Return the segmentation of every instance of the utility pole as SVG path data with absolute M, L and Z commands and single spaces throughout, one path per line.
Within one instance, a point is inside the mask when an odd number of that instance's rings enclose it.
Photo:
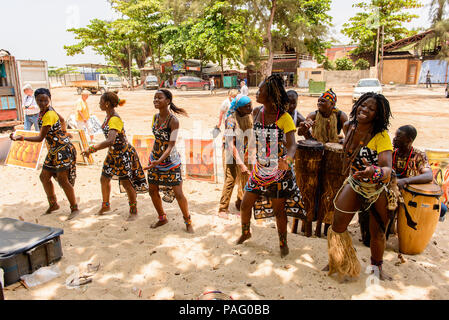
M 384 25 L 382 25 L 382 39 L 381 56 L 381 66 L 380 81 L 382 84 L 383 80 L 383 75 L 384 59 L 384 29 Z
M 379 53 L 379 37 L 380 25 L 377 29 L 377 33 L 376 50 L 375 60 L 376 74 L 377 79 L 379 76 L 379 69 L 378 65 Z

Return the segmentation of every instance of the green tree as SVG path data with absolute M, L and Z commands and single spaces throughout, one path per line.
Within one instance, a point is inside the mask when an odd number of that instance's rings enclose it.
M 271 74 L 274 54 L 275 49 L 280 49 L 285 45 L 296 48 L 296 52 L 308 52 L 315 55 L 321 61 L 325 48 L 329 45 L 324 40 L 327 31 L 331 21 L 331 17 L 327 13 L 330 9 L 331 0 L 249 0 L 243 2 L 247 5 L 252 17 L 249 25 L 259 29 L 259 35 L 263 40 L 264 47 L 267 49 L 268 59 L 264 64 L 262 70 L 263 76 L 267 76 Z
M 240 60 L 245 31 L 243 9 L 236 9 L 227 1 L 216 1 L 204 9 L 204 13 L 200 15 L 190 30 L 189 35 L 189 39 L 186 50 L 188 55 L 199 57 L 201 61 L 205 60 L 214 62 L 220 64 L 223 81 L 224 60 L 232 61 L 235 63 Z
M 336 70 L 352 70 L 354 67 L 352 60 L 346 57 L 341 58 L 337 59 L 335 61 Z
M 354 65 L 356 69 L 361 70 L 366 70 L 370 68 L 370 62 L 364 59 L 358 59 L 355 63 Z
M 60 76 L 71 73 L 78 73 L 78 71 L 76 68 L 70 67 L 60 67 L 60 68 L 53 66 L 49 66 L 48 69 L 48 76 Z
M 349 19 L 349 23 L 344 23 L 342 33 L 352 39 L 353 43 L 357 44 L 358 48 L 352 51 L 352 55 L 362 55 L 368 53 L 374 57 L 377 45 L 377 34 L 379 26 L 384 26 L 384 44 L 391 43 L 407 36 L 408 30 L 404 27 L 404 23 L 409 22 L 418 17 L 418 15 L 412 14 L 406 11 L 408 9 L 418 8 L 423 6 L 419 0 L 372 0 L 354 4 L 353 7 L 362 10 L 353 17 Z

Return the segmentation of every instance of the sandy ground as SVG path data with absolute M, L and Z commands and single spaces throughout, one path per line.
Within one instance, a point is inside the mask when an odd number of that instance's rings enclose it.
M 356 281 L 341 284 L 320 270 L 327 264 L 327 242 L 325 238 L 307 238 L 301 235 L 288 234 L 290 253 L 285 259 L 280 259 L 277 232 L 272 221 L 252 222 L 252 239 L 240 246 L 234 244 L 240 233 L 240 223 L 238 215 L 233 215 L 227 220 L 217 217 L 218 205 L 222 187 L 222 170 L 219 164 L 219 184 L 186 180 L 183 188 L 188 199 L 195 231 L 194 235 L 186 234 L 177 203 L 164 204 L 170 223 L 156 230 L 150 229 L 149 225 L 156 220 L 157 214 L 148 195 L 138 195 L 139 220 L 127 223 L 128 205 L 126 195 L 120 194 L 117 183 L 113 183 L 111 204 L 113 212 L 100 218 L 94 214 L 101 204 L 99 177 L 106 150 L 94 154 L 95 165 L 77 167 L 76 192 L 82 212 L 74 221 L 65 221 L 70 209 L 61 188 L 55 187 L 62 208 L 50 216 L 41 216 L 47 207 L 45 194 L 38 177 L 39 171 L 0 166 L 0 175 L 3 186 L 0 191 L 0 217 L 21 218 L 26 221 L 65 229 L 62 239 L 64 257 L 57 264 L 61 271 L 61 276 L 45 284 L 29 289 L 17 284 L 5 289 L 5 299 L 195 299 L 205 290 L 221 290 L 236 299 L 447 299 L 449 295 L 449 246 L 448 221 L 439 223 L 432 239 L 424 253 L 414 256 L 404 256 L 406 262 L 399 265 L 397 236 L 389 239 L 384 257 L 384 269 L 395 280 L 375 285 L 364 271 L 369 265 L 370 251 L 360 241 L 359 228 L 355 217 L 349 228 L 362 266 L 362 273 Z M 444 87 L 430 89 L 403 87 L 386 87 L 385 94 L 390 100 L 394 116 L 390 132 L 392 136 L 398 127 L 405 124 L 413 124 L 419 129 L 415 146 L 423 148 L 449 148 L 447 138 L 449 115 L 448 100 L 444 98 Z M 190 118 L 180 118 L 181 127 L 191 131 L 195 128 L 206 137 L 216 122 L 219 106 L 225 97 L 224 91 L 212 97 L 204 92 L 192 92 L 182 93 L 175 91 L 174 103 L 189 112 Z M 128 100 L 127 104 L 118 110 L 124 121 L 127 134 L 151 134 L 151 120 L 155 110 L 152 104 L 153 91 L 138 90 L 133 92 L 123 91 L 119 96 Z M 65 116 L 72 112 L 74 102 L 78 97 L 72 88 L 52 89 L 54 107 Z M 88 263 L 101 265 L 93 277 L 93 282 L 75 289 L 67 289 L 65 280 L 74 275 L 73 267 L 78 268 L 81 275 L 87 273 Z M 351 87 L 334 88 L 338 95 L 338 106 L 346 112 L 351 111 Z M 315 109 L 317 97 L 300 96 L 299 110 L 305 116 Z M 99 94 L 88 99 L 91 110 L 102 121 L 105 117 L 98 108 Z M 236 195 L 234 191 L 231 208 L 236 213 L 233 203 Z M 250 95 L 254 99 L 255 89 L 251 88 Z

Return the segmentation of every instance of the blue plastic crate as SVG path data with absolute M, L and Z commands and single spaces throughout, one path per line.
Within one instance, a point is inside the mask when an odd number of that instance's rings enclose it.
M 8 97 L 9 107 L 9 109 L 16 109 L 15 98 L 13 97 Z
M 8 97 L 1 97 L 0 100 L 0 104 L 1 108 L 0 109 L 3 110 L 7 110 L 9 107 L 8 101 Z

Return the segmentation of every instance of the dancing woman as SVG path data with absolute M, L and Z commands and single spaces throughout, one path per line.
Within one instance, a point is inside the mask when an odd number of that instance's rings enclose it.
M 241 244 L 251 237 L 250 227 L 251 211 L 260 194 L 272 199 L 271 200 L 276 219 L 280 243 L 281 258 L 289 254 L 287 242 L 287 217 L 285 209 L 286 199 L 299 193 L 292 169 L 296 150 L 296 144 L 294 135 L 296 128 L 292 118 L 287 111 L 289 100 L 284 88 L 282 78 L 277 75 L 272 75 L 262 82 L 256 95 L 256 100 L 264 105 L 253 110 L 254 122 L 254 133 L 256 141 L 256 161 L 255 166 L 246 185 L 241 207 L 241 214 L 242 234 L 236 244 Z
M 350 115 L 350 120 L 344 125 L 345 137 L 344 145 L 345 165 L 350 174 L 337 194 L 334 203 L 336 211 L 332 225 L 328 234 L 329 274 L 338 273 L 341 280 L 345 276 L 355 277 L 359 275 L 361 267 L 356 255 L 347 227 L 355 214 L 369 209 L 371 216 L 369 228 L 371 236 L 371 265 L 376 276 L 383 280 L 387 276 L 382 272 L 383 255 L 385 247 L 385 234 L 390 216 L 396 205 L 390 181 L 392 170 L 392 144 L 387 129 L 390 123 L 391 112 L 389 102 L 383 95 L 372 93 L 365 93 L 355 104 Z
M 106 113 L 106 117 L 102 127 L 106 140 L 96 145 L 93 145 L 81 153 L 87 157 L 90 154 L 102 149 L 108 148 L 108 153 L 103 165 L 101 180 L 101 187 L 103 202 L 98 214 L 101 215 L 111 210 L 110 203 L 111 184 L 110 183 L 111 179 L 118 179 L 120 184 L 126 191 L 128 198 L 130 207 L 128 221 L 136 220 L 137 216 L 137 193 L 146 193 L 148 189 L 144 172 L 140 163 L 136 150 L 128 141 L 126 136 L 123 122 L 116 110 L 117 106 L 123 106 L 126 101 L 118 97 L 115 93 L 107 92 L 100 97 L 100 109 Z
M 158 221 L 151 225 L 151 228 L 157 228 L 169 222 L 162 206 L 162 200 L 159 193 L 159 189 L 165 194 L 164 201 L 171 202 L 176 198 L 183 215 L 184 221 L 186 225 L 186 230 L 189 234 L 194 232 L 190 215 L 188 209 L 188 203 L 183 193 L 182 187 L 181 164 L 180 156 L 175 147 L 176 140 L 179 127 L 179 119 L 171 112 L 187 116 L 186 110 L 176 107 L 172 101 L 173 99 L 171 92 L 165 89 L 161 89 L 156 92 L 153 102 L 155 107 L 160 112 L 153 116 L 152 130 L 155 137 L 155 141 L 150 156 L 150 164 L 143 170 L 148 170 L 148 174 L 149 192 L 154 205 L 158 213 Z
M 76 176 L 76 149 L 70 141 L 67 132 L 65 121 L 51 106 L 51 95 L 49 89 L 41 88 L 35 91 L 34 95 L 40 110 L 38 123 L 39 121 L 40 132 L 38 136 L 32 137 L 14 136 L 11 134 L 10 138 L 15 141 L 19 140 L 24 141 L 40 142 L 46 139 L 49 150 L 44 162 L 40 178 L 49 202 L 49 207 L 45 214 L 49 214 L 54 211 L 60 208 L 57 201 L 53 184 L 50 178 L 54 177 L 64 191 L 70 203 L 71 213 L 68 217 L 68 220 L 72 219 L 79 214 L 78 206 L 76 202 L 74 187 Z

